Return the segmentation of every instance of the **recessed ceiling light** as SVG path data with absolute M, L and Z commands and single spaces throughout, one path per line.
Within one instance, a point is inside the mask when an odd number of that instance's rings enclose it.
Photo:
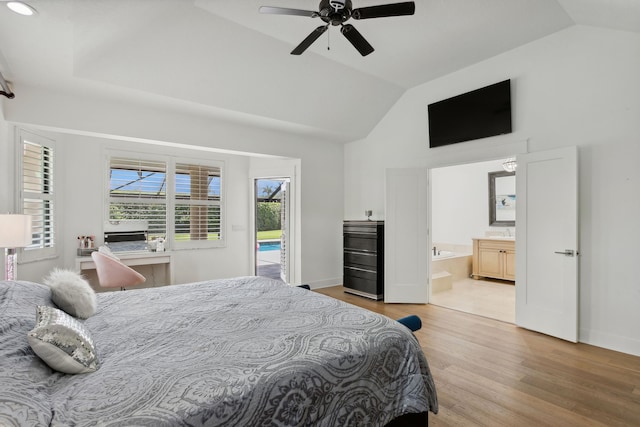
M 11 1 L 6 3 L 7 7 L 12 10 L 12 11 L 21 15 L 28 16 L 34 15 L 37 12 L 34 8 L 25 3 L 17 1 Z

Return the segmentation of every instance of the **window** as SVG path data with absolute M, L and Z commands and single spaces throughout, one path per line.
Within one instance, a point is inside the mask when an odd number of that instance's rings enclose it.
M 149 239 L 164 237 L 170 242 L 169 247 L 174 249 L 185 248 L 197 248 L 223 246 L 222 163 L 170 159 L 158 160 L 113 156 L 109 160 L 109 221 L 134 220 L 143 220 L 147 222 Z
M 166 163 L 162 161 L 155 161 L 116 157 L 112 157 L 110 161 L 109 180 L 109 221 L 134 220 L 145 220 L 148 224 L 148 235 L 149 239 L 167 236 L 166 216 L 167 210 L 167 184 Z
M 45 138 L 23 132 L 20 139 L 19 161 L 20 169 L 20 188 L 22 212 L 32 216 L 32 244 L 25 248 L 23 258 L 29 260 L 39 259 L 55 255 L 55 219 L 54 210 L 55 206 L 54 177 L 54 142 Z
M 175 172 L 175 240 L 180 241 L 214 241 L 222 239 L 221 230 L 221 190 L 220 167 L 178 163 Z

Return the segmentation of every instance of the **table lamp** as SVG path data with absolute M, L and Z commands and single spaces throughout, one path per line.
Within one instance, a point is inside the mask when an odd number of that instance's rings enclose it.
M 0 214 L 0 248 L 5 247 L 5 271 L 4 280 L 17 280 L 17 261 L 16 248 L 21 247 L 26 247 L 32 243 L 32 219 L 30 215 L 14 214 Z

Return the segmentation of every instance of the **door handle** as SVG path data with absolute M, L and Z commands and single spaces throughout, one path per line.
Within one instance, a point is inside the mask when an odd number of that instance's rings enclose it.
M 565 249 L 567 250 L 561 252 L 559 251 L 555 251 L 554 253 L 558 254 L 562 254 L 566 256 L 571 256 L 572 258 L 575 254 L 574 250 L 569 249 Z

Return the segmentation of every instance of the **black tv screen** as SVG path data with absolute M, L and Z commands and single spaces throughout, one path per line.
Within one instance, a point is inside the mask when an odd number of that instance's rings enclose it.
M 429 144 L 431 148 L 508 133 L 512 133 L 511 110 L 511 100 L 510 79 L 428 105 Z

